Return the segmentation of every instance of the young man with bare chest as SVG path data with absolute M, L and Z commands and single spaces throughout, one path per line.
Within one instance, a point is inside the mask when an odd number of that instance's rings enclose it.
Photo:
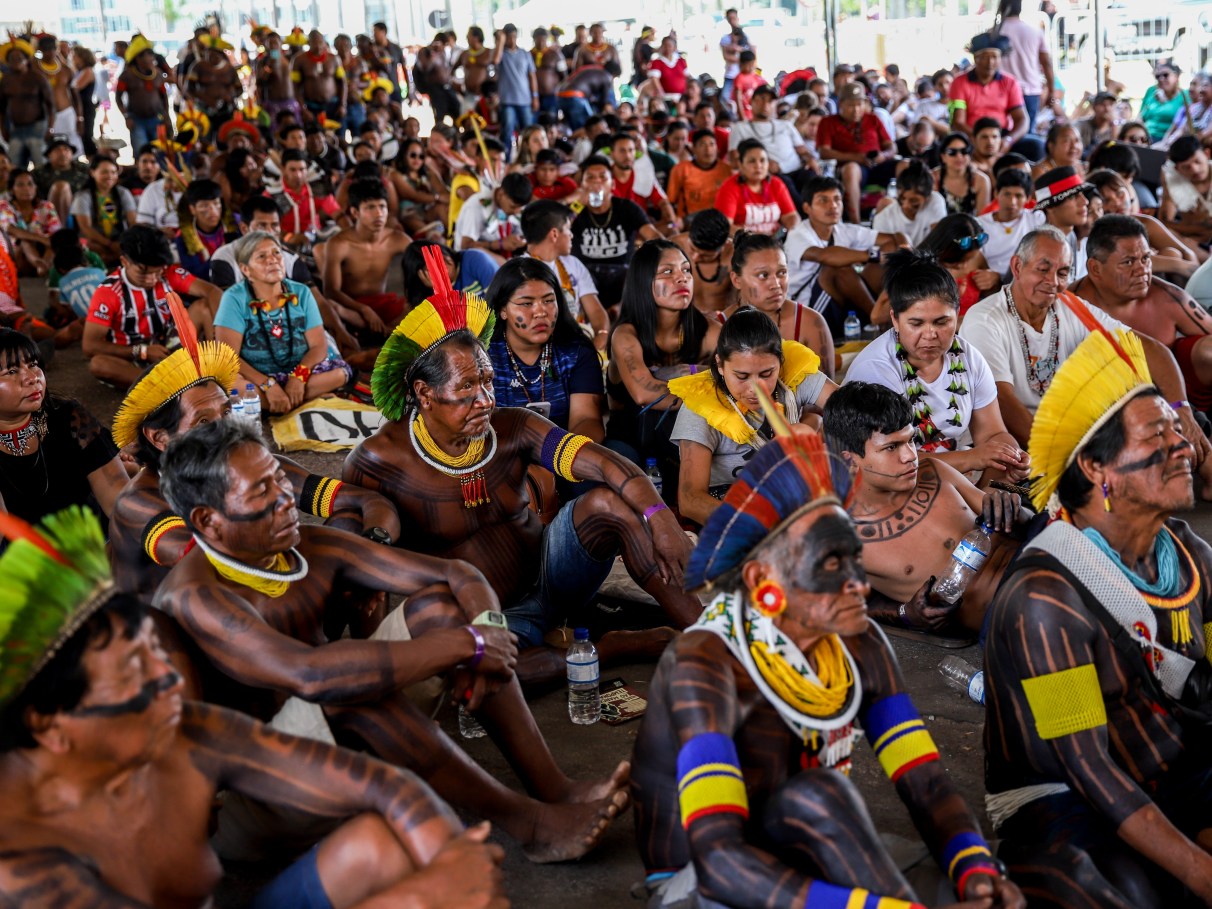
M 557 88 L 567 71 L 567 64 L 559 46 L 551 43 L 552 33 L 547 28 L 539 27 L 534 30 L 532 34 L 534 45 L 531 51 L 536 67 L 536 78 L 539 95 L 539 110 L 554 113 L 558 113 L 558 101 Z
M 1206 413 L 1212 404 L 1212 316 L 1182 289 L 1153 275 L 1151 254 L 1144 226 L 1134 216 L 1108 215 L 1096 221 L 1087 240 L 1088 274 L 1074 286 L 1073 292 L 1139 333 L 1149 336 L 1172 352 L 1182 373 L 1188 398 L 1194 411 Z
M 882 385 L 858 382 L 845 384 L 831 395 L 824 412 L 824 431 L 831 447 L 862 477 L 849 510 L 863 545 L 864 565 L 877 596 L 868 604 L 874 619 L 893 626 L 936 632 L 979 629 L 1000 577 L 1020 544 L 1009 535 L 1027 515 L 1021 511 L 1017 495 L 997 490 L 983 492 L 947 464 L 928 457 L 920 462 L 914 441 L 912 410 L 904 396 Z M 991 529 L 992 551 L 958 604 L 947 604 L 931 596 L 934 582 L 948 571 L 960 540 L 981 520 Z
M 463 75 L 461 81 L 462 107 L 463 112 L 474 109 L 481 93 L 482 84 L 490 77 L 490 65 L 492 61 L 493 50 L 485 46 L 483 30 L 477 26 L 471 26 L 466 34 L 468 46 L 454 63 L 454 68 L 457 72 L 461 67 Z
M 546 634 L 570 612 L 589 604 L 620 553 L 631 577 L 661 605 L 670 623 L 683 628 L 700 612 L 699 600 L 681 590 L 681 570 L 690 548 L 684 531 L 637 466 L 581 436 L 565 432 L 530 410 L 495 407 L 492 365 L 485 348 L 495 322 L 483 301 L 466 301 L 452 290 L 438 247 L 423 249 L 436 293 L 409 312 L 381 351 L 372 382 L 376 404 L 389 421 L 347 457 L 343 479 L 383 494 L 397 506 L 406 529 L 400 545 L 443 558 L 467 559 L 483 571 L 522 647 L 533 648 L 534 672 L 561 672 L 562 656 L 540 647 Z M 527 471 L 536 464 L 569 481 L 591 481 L 602 485 L 564 505 L 546 528 L 529 506 Z M 602 660 L 628 639 L 603 637 Z
M 83 125 L 81 102 L 72 86 L 76 70 L 60 55 L 58 41 L 54 35 L 44 35 L 38 39 L 39 60 L 37 65 L 50 83 L 56 112 L 52 121 L 52 132 L 67 139 L 78 157 L 84 153 L 80 135 Z
M 318 119 L 325 116 L 339 122 L 345 118 L 345 89 L 346 75 L 339 57 L 330 50 L 322 33 L 313 29 L 308 36 L 308 50 L 296 55 L 291 64 L 291 79 L 295 86 L 295 97 L 311 115 Z
M 595 846 L 603 830 L 625 805 L 626 762 L 608 779 L 576 784 L 556 765 L 531 716 L 514 672 L 517 645 L 500 619 L 496 597 L 481 573 L 467 562 L 433 558 L 374 543 L 335 529 L 299 523 L 293 490 L 285 472 L 255 432 L 245 425 L 222 419 L 197 428 L 169 444 L 161 463 L 161 487 L 170 506 L 185 519 L 198 545 L 179 561 L 158 590 L 155 605 L 176 620 L 207 660 L 202 671 L 217 670 L 237 685 L 225 699 L 282 731 L 359 744 L 385 760 L 414 770 L 458 806 L 501 824 L 535 862 L 577 858 Z M 471 760 L 403 693 L 403 688 L 447 672 L 459 702 L 478 715 L 514 767 L 530 795 L 510 791 Z M 388 615 L 369 639 L 341 637 L 344 628 L 357 628 L 356 610 L 332 594 L 340 582 L 409 597 L 402 608 Z M 220 688 L 212 673 L 206 686 L 211 699 Z
M 184 95 L 196 104 L 197 108 L 208 116 L 212 133 L 216 133 L 219 127 L 231 118 L 243 88 L 238 72 L 227 54 L 231 47 L 227 42 L 217 37 L 207 35 L 200 38 L 202 50 L 200 58 L 189 70 L 184 87 Z
M 264 53 L 257 59 L 256 74 L 257 94 L 261 104 L 270 118 L 270 122 L 277 125 L 279 112 L 286 111 L 293 113 L 298 122 L 302 122 L 301 108 L 295 96 L 291 79 L 292 63 L 283 51 L 280 34 L 270 31 L 264 37 Z
M 8 152 L 15 170 L 25 170 L 32 164 L 39 168 L 44 162 L 44 149 L 55 114 L 54 101 L 49 81 L 34 65 L 34 49 L 27 41 L 14 39 L 0 46 L 0 58 L 8 69 L 0 83 L 0 132 L 8 147 Z
M 5 532 L 11 542 L 0 564 L 7 608 L 19 616 L 29 664 L 6 664 L 0 696 L 0 902 L 25 909 L 56 909 L 67 906 L 206 908 L 224 871 L 207 838 L 217 794 L 249 793 L 283 807 L 323 817 L 331 834 L 292 864 L 257 894 L 255 904 L 263 909 L 359 909 L 439 899 L 458 906 L 504 909 L 499 848 L 485 844 L 487 824 L 466 832 L 451 810 L 411 773 L 333 746 L 275 733 L 237 713 L 183 699 L 182 677 L 167 659 L 144 607 L 111 586 L 101 530 L 90 513 L 75 508 L 52 516 L 37 531 L 9 517 Z
M 392 262 L 412 244 L 406 233 L 386 227 L 389 214 L 384 187 L 380 182 L 368 180 L 354 182 L 349 191 L 349 211 L 355 226 L 337 233 L 326 245 L 324 285 L 327 295 L 337 303 L 361 317 L 363 328 L 375 335 L 387 334 L 399 321 L 408 305 L 403 295 L 387 292 L 387 275 Z
M 736 292 L 729 278 L 733 249 L 730 221 L 716 209 L 710 208 L 696 214 L 688 231 L 678 234 L 671 238 L 687 256 L 694 270 L 694 306 L 710 318 L 716 318 L 736 302 Z
M 125 65 L 116 84 L 115 103 L 125 119 L 135 150 L 140 149 L 157 139 L 159 126 L 170 123 L 166 85 L 168 78 L 157 62 L 157 56 L 151 43 L 143 35 L 136 35 L 125 52 Z

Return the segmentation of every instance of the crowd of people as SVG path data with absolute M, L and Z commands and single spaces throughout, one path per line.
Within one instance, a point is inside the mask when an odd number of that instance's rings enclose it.
M 507 906 L 493 825 L 538 863 L 579 859 L 632 804 L 649 906 L 924 906 L 875 829 L 848 770 L 861 731 L 939 865 L 941 888 L 967 908 L 1212 906 L 1212 767 L 1203 748 L 1212 714 L 1212 548 L 1175 515 L 1212 495 L 1212 79 L 1164 61 L 1135 113 L 1117 82 L 1067 112 L 1040 29 L 1002 0 L 992 28 L 970 41 L 970 61 L 907 81 L 895 64 L 762 74 L 760 52 L 729 9 L 718 78 L 689 74 L 675 35 L 647 29 L 621 54 L 602 26 L 536 29 L 527 48 L 512 25 L 403 50 L 381 22 L 355 38 L 253 25 L 247 49 L 202 26 L 172 66 L 142 33 L 115 44 L 113 85 L 93 54 L 48 35 L 12 36 L 0 49 L 0 233 L 0 765 L 0 901 L 20 905 L 207 906 L 226 861 L 284 864 L 255 907 Z M 551 634 L 591 605 L 617 563 L 663 628 L 607 631 L 596 644 L 603 664 L 661 657 L 633 752 L 600 780 L 575 780 L 558 765 L 526 700 L 565 678 L 565 654 Z M 985 789 L 995 851 L 947 771 L 901 674 L 888 636 L 982 645 L 986 664 Z M 266 416 L 337 397 L 374 405 L 385 422 L 347 456 L 340 478 L 317 475 L 275 452 L 232 402 L 256 393 Z M 125 397 L 110 426 L 47 384 L 50 360 L 75 356 Z M 481 723 L 519 777 L 519 792 L 479 766 L 433 718 L 450 701 Z M 111 100 L 128 129 L 131 165 L 106 126 Z M 959 595 L 936 589 L 957 561 L 972 575 Z M 487 822 L 466 830 L 451 808 Z

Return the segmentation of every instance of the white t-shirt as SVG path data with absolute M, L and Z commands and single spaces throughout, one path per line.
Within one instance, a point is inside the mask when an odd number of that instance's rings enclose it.
M 913 220 L 908 219 L 899 204 L 895 201 L 878 212 L 872 220 L 872 229 L 879 233 L 902 233 L 915 248 L 925 237 L 933 226 L 947 215 L 945 199 L 938 191 L 931 193 L 926 203 Z
M 1044 213 L 1033 210 L 1024 210 L 1015 221 L 1003 223 L 994 220 L 994 213 L 976 216 L 978 221 L 989 238 L 982 251 L 990 269 L 1004 276 L 1008 274 L 1010 266 L 1010 260 L 1024 236 L 1046 223 Z
M 875 245 L 878 231 L 856 224 L 840 222 L 833 229 L 831 242 L 820 238 L 809 220 L 805 219 L 788 233 L 784 246 L 789 270 L 789 292 L 795 300 L 813 281 L 819 271 L 819 263 L 802 259 L 808 249 L 834 246 L 856 250 L 865 250 Z
M 136 223 L 151 226 L 164 230 L 178 228 L 177 203 L 180 197 L 179 193 L 171 193 L 171 200 L 166 194 L 167 178 L 163 178 L 148 185 L 138 198 Z
M 761 121 L 742 121 L 733 124 L 729 137 L 729 151 L 735 151 L 741 142 L 747 139 L 755 139 L 761 142 L 765 148 L 770 159 L 777 163 L 780 172 L 785 174 L 800 170 L 803 165 L 796 149 L 804 145 L 804 141 L 792 123 L 783 120 Z
M 984 356 L 970 343 L 966 343 L 961 358 L 966 371 L 957 378 L 968 390 L 968 394 L 954 394 L 947 389 L 953 380 L 945 367 L 932 383 L 921 382 L 926 396 L 921 400 L 930 408 L 933 425 L 947 442 L 943 445 L 923 446 L 923 450 L 963 450 L 972 447 L 971 422 L 973 412 L 997 401 L 996 383 Z M 882 385 L 904 395 L 903 366 L 895 357 L 895 331 L 887 331 L 861 351 L 852 362 L 846 374 L 845 383 L 860 381 Z M 947 421 L 954 415 L 950 404 L 953 398 L 957 406 L 955 414 L 961 423 L 958 427 Z
M 581 313 L 580 299 L 584 296 L 597 294 L 598 290 L 594 281 L 586 266 L 578 259 L 572 255 L 558 256 L 572 289 L 570 294 L 566 293 L 566 304 L 574 319 L 580 319 Z M 563 288 L 563 277 L 555 261 L 542 260 L 527 253 L 526 256 L 541 261 L 551 269 Z
M 482 192 L 467 199 L 461 209 L 454 226 L 454 246 L 456 250 L 463 249 L 462 239 L 466 237 L 476 241 L 493 243 L 514 235 L 521 236 L 521 227 L 519 219 L 514 215 L 503 219 L 499 217 L 500 213 L 493 203 L 491 192 Z
M 1036 362 L 1048 355 L 1053 327 L 1051 314 L 1045 322 L 1043 332 L 1038 332 L 1029 324 L 1009 313 L 1003 288 L 975 304 L 966 314 L 959 332 L 961 338 L 980 351 L 992 372 L 995 382 L 1009 383 L 1013 386 L 1020 401 L 1033 414 L 1037 408 L 1042 397 L 1028 384 L 1027 367 L 1022 350 L 1021 337 L 1025 335 L 1031 361 Z M 1059 318 L 1058 366 L 1087 336 L 1088 330 L 1066 305 L 1058 301 L 1054 306 Z M 1098 307 L 1085 303 L 1086 308 L 1094 318 L 1109 330 L 1120 329 L 1129 330 L 1127 326 L 1107 314 Z

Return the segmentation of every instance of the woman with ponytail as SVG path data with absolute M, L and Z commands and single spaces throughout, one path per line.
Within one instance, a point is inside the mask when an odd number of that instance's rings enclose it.
M 997 387 L 986 361 L 978 350 L 957 337 L 959 292 L 954 278 L 932 253 L 904 249 L 888 256 L 886 286 L 890 301 L 893 329 L 874 341 L 858 354 L 847 372 L 846 382 L 866 382 L 883 385 L 905 395 L 913 409 L 916 446 L 926 455 L 940 459 L 963 473 L 983 472 L 983 480 L 999 479 L 1016 483 L 1026 478 L 1031 462 L 1005 427 L 997 400 Z

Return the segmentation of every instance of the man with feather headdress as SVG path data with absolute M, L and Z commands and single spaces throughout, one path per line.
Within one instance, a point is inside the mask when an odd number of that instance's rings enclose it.
M 686 570 L 686 587 L 715 595 L 696 623 L 669 646 L 650 685 L 648 709 L 636 745 L 632 778 L 639 846 L 653 906 L 715 908 L 759 905 L 813 909 L 921 909 L 921 904 L 883 846 L 848 775 L 859 725 L 924 839 L 966 906 L 1024 907 L 1018 888 L 1006 881 L 975 820 L 939 760 L 938 750 L 908 695 L 891 646 L 867 614 L 868 585 L 862 563 L 862 545 L 844 509 L 853 492 L 845 465 L 829 455 L 820 436 L 806 429 L 793 435 L 766 398 L 763 406 L 780 435 L 759 450 L 706 523 Z

